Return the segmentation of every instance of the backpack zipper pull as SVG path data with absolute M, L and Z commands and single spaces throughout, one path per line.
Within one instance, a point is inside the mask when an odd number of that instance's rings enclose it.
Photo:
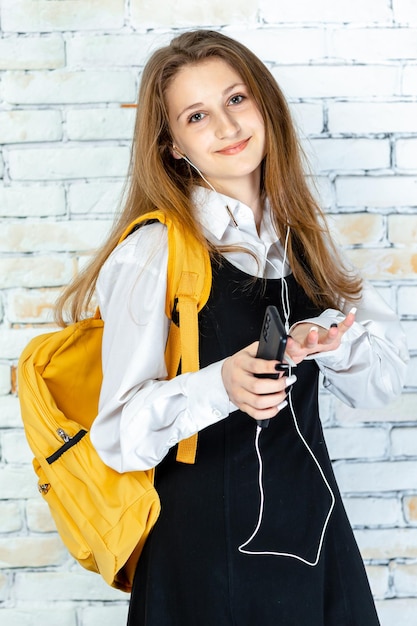
M 62 438 L 65 443 L 69 442 L 71 439 L 71 438 L 63 429 L 59 428 L 57 430 L 57 434 Z

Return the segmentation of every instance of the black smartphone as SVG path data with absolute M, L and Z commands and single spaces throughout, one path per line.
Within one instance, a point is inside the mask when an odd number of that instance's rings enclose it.
M 283 363 L 287 341 L 287 337 L 285 329 L 277 308 L 275 306 L 269 305 L 266 310 L 260 335 L 258 351 L 256 357 L 268 360 L 277 360 Z M 272 377 L 277 378 L 279 374 L 260 374 L 259 377 Z M 286 368 L 284 363 L 283 368 Z
M 288 370 L 288 364 L 284 363 L 284 358 L 287 341 L 287 335 L 282 321 L 277 308 L 271 304 L 266 309 L 262 326 L 256 357 L 268 360 L 277 360 L 283 363 L 281 367 L 284 372 Z M 260 378 L 272 378 L 276 379 L 280 376 L 278 372 L 275 374 L 257 374 L 256 376 Z M 257 424 L 264 429 L 269 425 L 269 420 L 257 420 Z

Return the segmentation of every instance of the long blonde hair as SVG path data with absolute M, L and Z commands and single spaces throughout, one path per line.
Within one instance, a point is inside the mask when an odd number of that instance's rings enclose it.
M 90 264 L 68 285 L 57 302 L 56 319 L 64 326 L 64 310 L 71 321 L 79 320 L 85 313 L 93 294 L 100 269 L 116 245 L 122 232 L 135 218 L 157 208 L 165 212 L 182 227 L 191 232 L 213 253 L 212 247 L 206 240 L 196 219 L 191 199 L 192 186 L 202 182 L 185 161 L 174 158 L 171 151 L 172 142 L 165 97 L 167 88 L 177 73 L 184 65 L 197 63 L 212 57 L 219 58 L 230 64 L 248 86 L 264 119 L 266 136 L 266 155 L 262 164 L 261 194 L 269 199 L 277 233 L 283 242 L 289 225 L 288 260 L 295 278 L 312 301 L 321 308 L 336 307 L 342 299 L 354 301 L 360 295 L 361 281 L 345 268 L 330 237 L 324 216 L 308 186 L 302 162 L 302 153 L 285 98 L 274 78 L 264 64 L 247 48 L 235 40 L 215 31 L 199 30 L 184 33 L 173 39 L 169 45 L 156 51 L 145 66 L 141 79 L 126 195 L 124 207 L 104 245 L 99 249 Z

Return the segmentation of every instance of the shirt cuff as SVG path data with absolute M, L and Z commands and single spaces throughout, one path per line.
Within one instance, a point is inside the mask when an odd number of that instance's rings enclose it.
M 190 375 L 186 384 L 187 394 L 189 401 L 189 413 L 195 427 L 195 431 L 199 431 L 227 417 L 233 411 L 238 409 L 230 400 L 224 386 L 221 372 L 224 360 L 214 363 Z

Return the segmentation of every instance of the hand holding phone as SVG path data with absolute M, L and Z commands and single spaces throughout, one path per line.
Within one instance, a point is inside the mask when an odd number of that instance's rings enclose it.
M 277 360 L 282 363 L 281 368 L 284 372 L 288 370 L 288 364 L 284 363 L 284 358 L 287 341 L 287 335 L 282 321 L 279 314 L 278 310 L 275 306 L 269 305 L 266 310 L 259 341 L 259 345 L 256 357 L 268 360 Z M 271 378 L 278 379 L 279 373 L 275 374 L 257 374 L 256 376 L 262 378 Z M 256 420 L 259 427 L 266 428 L 269 424 L 269 419 L 267 420 Z

